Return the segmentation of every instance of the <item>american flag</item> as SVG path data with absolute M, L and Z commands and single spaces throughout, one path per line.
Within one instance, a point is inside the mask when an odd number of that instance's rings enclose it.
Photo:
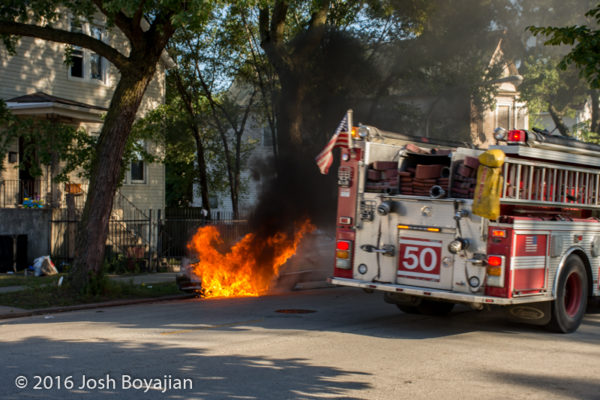
M 322 174 L 327 174 L 331 165 L 333 162 L 332 150 L 337 147 L 344 147 L 348 148 L 350 145 L 350 141 L 349 132 L 350 130 L 348 122 L 348 114 L 346 114 L 338 126 L 335 132 L 325 147 L 317 156 L 315 160 Z
M 526 236 L 525 243 L 525 251 L 528 252 L 537 252 L 537 236 Z

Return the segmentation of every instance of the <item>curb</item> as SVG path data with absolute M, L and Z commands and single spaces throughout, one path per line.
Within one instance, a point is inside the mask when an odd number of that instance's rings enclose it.
M 91 303 L 78 305 L 38 309 L 0 314 L 0 320 L 10 319 L 48 314 L 60 313 L 99 308 L 104 308 L 138 304 L 176 300 L 188 299 L 196 297 L 194 294 L 183 294 L 181 295 L 176 295 L 151 298 L 134 299 L 128 300 L 120 300 L 96 303 Z

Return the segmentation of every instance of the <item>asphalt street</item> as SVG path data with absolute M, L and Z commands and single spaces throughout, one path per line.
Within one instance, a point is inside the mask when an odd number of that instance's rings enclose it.
M 459 306 L 448 318 L 404 314 L 394 306 L 384 303 L 380 294 L 368 294 L 356 289 L 335 288 L 292 292 L 258 298 L 218 299 L 194 299 L 81 311 L 0 321 L 2 365 L 0 377 L 1 399 L 164 399 L 578 399 L 600 399 L 600 311 L 588 313 L 578 332 L 566 335 L 550 333 L 541 328 L 510 323 L 498 312 L 478 312 Z

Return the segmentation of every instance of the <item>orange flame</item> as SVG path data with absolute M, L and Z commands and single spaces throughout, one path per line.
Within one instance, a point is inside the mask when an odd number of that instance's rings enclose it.
M 201 278 L 204 297 L 235 297 L 260 296 L 267 292 L 274 277 L 278 276 L 280 267 L 295 253 L 298 245 L 305 234 L 314 230 L 315 226 L 307 220 L 300 224 L 295 224 L 293 234 L 289 235 L 281 231 L 264 239 L 253 233 L 249 233 L 236 244 L 225 255 L 216 248 L 223 245 L 223 240 L 218 230 L 213 226 L 206 226 L 198 229 L 188 245 L 188 249 L 195 253 L 199 261 L 191 266 L 194 273 Z

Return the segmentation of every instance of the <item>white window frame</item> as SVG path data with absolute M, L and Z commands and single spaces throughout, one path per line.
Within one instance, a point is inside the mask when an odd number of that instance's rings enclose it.
M 131 159 L 128 172 L 128 179 L 130 184 L 147 184 L 147 173 L 148 171 L 147 166 L 147 162 L 143 160 L 143 158 L 139 155 L 134 154 L 134 157 Z M 136 161 L 140 162 L 142 163 L 142 167 L 143 179 L 139 180 L 140 179 L 134 179 L 132 175 L 132 163 Z M 145 150 L 146 148 L 146 141 L 142 141 L 138 143 L 140 143 Z
M 101 72 L 102 76 L 101 79 L 91 78 L 92 57 L 98 54 L 88 49 L 87 49 L 76 46 L 73 46 L 74 49 L 82 52 L 82 65 L 83 77 L 73 76 L 71 73 L 72 66 L 68 64 L 67 69 L 68 79 L 75 81 L 100 84 L 107 85 L 109 80 L 108 72 L 109 64 L 107 60 L 103 57 L 98 55 L 101 65 L 102 70 Z M 102 26 L 97 24 L 93 24 L 86 21 L 80 21 L 81 27 L 81 32 L 89 36 L 92 36 L 93 28 L 97 28 L 100 33 L 100 40 L 107 41 L 107 34 L 106 29 Z M 69 22 L 69 29 L 72 30 L 74 18 L 71 18 Z
M 515 102 L 515 129 L 529 129 L 529 115 L 528 111 L 527 104 L 523 102 Z M 519 120 L 519 115 L 520 113 L 523 117 L 523 128 L 519 128 L 517 127 Z
M 509 115 L 508 127 L 503 127 L 504 129 L 509 130 L 514 129 L 515 123 L 515 108 L 514 103 L 506 102 L 497 102 L 494 115 L 495 119 L 495 127 L 500 127 L 499 115 L 499 111 L 500 107 L 508 107 L 508 117 Z

